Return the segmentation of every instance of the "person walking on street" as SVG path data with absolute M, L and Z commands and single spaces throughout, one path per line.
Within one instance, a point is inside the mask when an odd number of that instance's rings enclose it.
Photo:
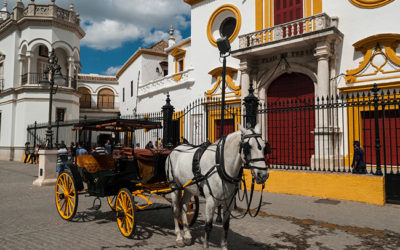
M 39 154 L 38 154 L 40 146 L 38 145 L 36 145 L 33 150 L 32 152 L 29 160 L 31 164 L 36 164 L 38 159 Z
M 86 149 L 82 147 L 81 143 L 78 143 L 77 151 L 76 152 L 76 156 L 78 156 L 87 155 L 88 153 Z
M 26 142 L 25 145 L 25 150 L 24 148 L 25 157 L 24 162 L 26 165 L 27 161 L 29 162 L 31 154 L 30 147 L 30 142 Z
M 358 141 L 354 141 L 353 146 L 354 144 L 354 156 L 353 161 L 351 166 L 352 168 L 352 173 L 365 174 L 366 174 L 366 165 L 364 159 L 365 152 L 364 151 L 360 146 L 360 142 Z

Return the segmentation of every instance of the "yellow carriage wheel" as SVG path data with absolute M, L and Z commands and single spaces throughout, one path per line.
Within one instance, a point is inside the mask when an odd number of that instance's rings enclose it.
M 115 212 L 115 204 L 117 195 L 113 195 L 111 196 L 107 196 L 107 200 L 109 205 L 113 212 L 114 210 Z
M 75 181 L 70 173 L 65 172 L 60 174 L 58 178 L 56 183 L 55 194 L 55 200 L 58 212 L 61 217 L 66 220 L 72 220 L 76 213 L 78 204 L 78 197 L 76 189 Z
M 190 226 L 191 226 L 196 222 L 199 212 L 199 200 L 198 196 L 192 196 L 190 200 L 187 205 L 187 209 L 186 214 L 189 227 Z M 181 226 L 183 225 L 181 218 L 179 216 L 179 220 L 178 221 Z
M 136 226 L 135 219 L 135 208 L 134 201 L 133 197 L 131 193 L 127 188 L 122 188 L 119 192 L 116 198 L 115 207 L 116 214 L 118 226 L 120 231 L 125 237 L 130 238 L 134 235 Z

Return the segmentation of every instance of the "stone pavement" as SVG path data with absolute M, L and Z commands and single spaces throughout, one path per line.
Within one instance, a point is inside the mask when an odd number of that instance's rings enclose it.
M 53 187 L 33 187 L 32 183 L 37 175 L 37 166 L 11 162 L 0 161 L 0 249 L 167 249 L 176 248 L 171 209 L 169 207 L 139 212 L 136 215 L 136 236 L 132 239 L 125 239 L 118 230 L 115 217 L 104 198 L 102 199 L 103 205 L 99 212 L 87 210 L 92 206 L 93 197 L 80 196 L 77 215 L 73 222 L 62 221 L 56 210 Z M 229 237 L 229 249 L 400 249 L 400 206 L 394 205 L 378 206 L 354 202 L 321 199 L 309 197 L 267 193 L 263 195 L 264 202 L 259 216 L 255 218 L 232 219 Z M 182 249 L 201 249 L 204 219 L 203 215 L 204 203 L 200 203 L 200 217 L 192 229 L 195 244 Z M 220 226 L 214 226 L 210 249 L 218 249 L 222 230 Z M 259 197 L 257 192 L 255 199 Z

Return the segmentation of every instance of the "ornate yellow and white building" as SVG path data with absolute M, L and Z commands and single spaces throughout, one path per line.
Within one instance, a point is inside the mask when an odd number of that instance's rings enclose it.
M 131 64 L 132 60 L 128 61 L 118 74 L 120 87 L 126 90 L 132 88 L 132 94 L 121 101 L 121 114 L 132 114 L 131 103 L 135 103 L 137 113 L 158 112 L 164 103 L 166 93 L 169 93 L 176 111 L 184 110 L 188 103 L 198 98 L 212 98 L 221 96 L 221 62 L 216 40 L 223 36 L 227 36 L 232 47 L 231 56 L 227 58 L 227 82 L 226 91 L 229 104 L 239 106 L 248 93 L 250 83 L 254 87 L 256 96 L 265 104 L 273 100 L 283 100 L 288 103 L 295 103 L 299 100 L 327 97 L 350 93 L 367 93 L 375 83 L 382 89 L 400 89 L 400 33 L 398 27 L 399 18 L 397 12 L 400 8 L 400 0 L 255 0 L 251 1 L 235 0 L 184 0 L 191 8 L 191 36 L 175 44 L 172 28 L 168 46 L 163 53 L 153 56 L 153 66 L 138 63 L 148 70 L 156 72 L 160 66 L 168 64 L 168 75 L 158 75 L 146 81 L 138 76 L 138 70 L 134 70 Z M 299 124 L 309 129 L 302 133 L 313 138 L 305 143 L 300 143 L 298 150 L 316 148 L 306 156 L 306 166 L 319 167 L 326 164 L 338 167 L 350 166 L 352 157 L 351 141 L 362 139 L 360 110 L 342 108 L 341 118 L 337 113 L 325 119 L 315 119 L 320 115 L 325 116 L 325 112 L 311 112 L 309 122 Z M 263 117 L 260 121 L 263 126 L 264 136 L 268 137 L 268 121 Z M 297 174 L 283 174 L 289 183 L 299 179 Z M 343 198 L 344 192 L 338 191 L 331 198 Z M 282 151 L 285 147 L 284 143 L 274 143 Z M 367 180 L 364 187 L 373 186 L 374 181 Z M 375 198 L 383 192 L 383 184 L 379 183 L 379 193 Z M 382 199 L 378 198 L 371 202 L 381 204 Z M 132 86 L 132 81 L 137 83 L 137 92 Z M 302 113 L 298 113 L 299 120 L 305 120 Z M 213 133 L 209 138 L 215 138 L 216 128 Z M 288 175 L 293 175 L 293 179 L 288 180 Z M 282 190 L 276 192 L 293 192 Z

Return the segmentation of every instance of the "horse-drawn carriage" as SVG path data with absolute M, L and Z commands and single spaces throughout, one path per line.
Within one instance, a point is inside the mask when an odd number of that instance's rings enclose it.
M 135 232 L 135 212 L 149 207 L 152 203 L 148 197 L 153 194 L 166 199 L 166 194 L 172 192 L 166 177 L 165 161 L 171 150 L 131 149 L 114 149 L 113 155 L 83 155 L 77 157 L 75 164 L 70 164 L 66 171 L 60 174 L 57 180 L 55 192 L 56 205 L 59 215 L 66 220 L 73 220 L 77 210 L 80 195 L 87 195 L 95 197 L 106 197 L 111 209 L 116 212 L 117 223 L 121 233 L 126 237 L 132 237 Z M 147 120 L 115 119 L 81 123 L 75 125 L 73 129 L 77 130 L 123 132 L 133 132 L 137 129 L 152 129 L 161 128 L 161 123 Z M 199 200 L 197 196 L 193 196 L 186 212 L 188 223 L 192 225 L 196 221 L 199 209 Z M 141 198 L 145 202 L 140 204 L 134 198 Z

